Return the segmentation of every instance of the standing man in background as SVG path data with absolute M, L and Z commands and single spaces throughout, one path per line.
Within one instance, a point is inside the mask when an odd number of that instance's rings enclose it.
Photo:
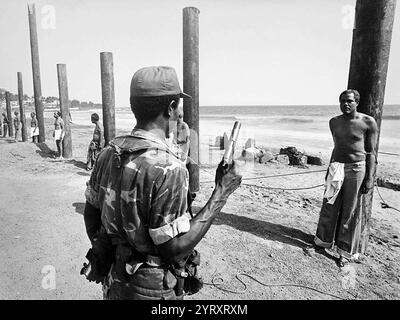
M 16 143 L 18 141 L 18 137 L 20 128 L 20 124 L 19 113 L 20 112 L 16 111 L 14 113 L 15 116 L 13 120 L 14 128 L 15 130 L 15 134 L 14 139 Z
M 65 133 L 64 132 L 64 122 L 62 118 L 61 117 L 61 112 L 57 110 L 54 114 L 55 121 L 54 123 L 55 129 L 53 137 L 54 137 L 56 144 L 58 152 L 58 159 L 61 160 L 63 159 L 62 154 L 62 141 Z
M 325 181 L 325 191 L 314 243 L 314 250 L 319 251 L 336 246 L 340 256 L 339 265 L 342 267 L 349 262 L 358 262 L 357 250 L 360 238 L 361 226 L 361 217 L 359 208 L 361 195 L 366 193 L 374 187 L 373 177 L 376 167 L 376 152 L 375 148 L 378 128 L 374 118 L 368 115 L 356 111 L 360 99 L 360 95 L 357 90 L 349 89 L 341 93 L 339 97 L 341 114 L 330 119 L 329 124 L 334 143 L 334 147 Z
M 37 143 L 38 141 L 39 133 L 38 120 L 37 120 L 35 112 L 31 112 L 31 120 L 30 133 L 32 140 L 33 143 Z
M 99 116 L 96 112 L 91 115 L 91 122 L 96 125 L 95 126 L 95 127 L 92 140 L 89 145 L 88 150 L 87 157 L 86 170 L 90 171 L 92 168 L 94 164 L 98 154 L 99 153 L 101 149 L 103 144 L 102 133 L 101 127 L 99 123 Z
M 3 116 L 1 116 L 0 119 L 0 136 L 4 135 L 3 134 Z
M 7 117 L 7 116 L 3 111 L 2 115 L 3 121 L 3 137 L 6 137 L 8 132 L 9 120 Z
M 190 139 L 190 131 L 189 127 L 183 120 L 183 111 L 180 107 L 177 122 L 176 128 L 173 133 L 174 133 L 174 142 L 177 146 L 177 153 L 181 160 L 186 163 L 189 151 Z

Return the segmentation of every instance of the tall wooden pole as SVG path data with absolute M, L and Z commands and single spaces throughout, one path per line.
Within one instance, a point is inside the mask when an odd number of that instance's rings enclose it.
M 9 122 L 8 125 L 8 129 L 9 137 L 13 137 L 14 134 L 13 129 L 13 120 L 11 107 L 10 98 L 10 94 L 7 90 L 5 93 L 6 109 L 7 117 Z
M 44 111 L 42 101 L 42 96 L 40 74 L 39 53 L 37 32 L 35 4 L 28 4 L 28 13 L 30 34 L 31 54 L 32 63 L 33 81 L 34 96 L 36 116 L 38 121 L 39 135 L 38 142 L 45 142 L 45 132 L 44 115 Z
M 378 155 L 379 140 L 385 89 L 393 25 L 396 4 L 396 0 L 357 0 L 355 16 L 355 23 L 353 34 L 351 58 L 348 84 L 348 88 L 355 89 L 360 92 L 360 99 L 358 111 L 369 115 L 375 118 L 378 126 L 378 132 L 375 150 Z M 367 247 L 369 234 L 369 221 L 372 213 L 373 189 L 370 192 L 363 196 L 361 208 L 362 221 L 361 230 L 361 240 L 359 246 L 359 252 L 365 253 Z
M 68 93 L 67 72 L 65 64 L 57 64 L 57 72 L 58 80 L 59 96 L 61 116 L 64 122 L 64 129 L 65 133 L 63 141 L 62 156 L 65 158 L 72 158 L 72 140 L 70 124 L 70 113 Z
M 199 153 L 199 68 L 199 15 L 200 11 L 194 7 L 187 7 L 183 9 L 183 91 L 193 97 L 192 99 L 184 98 L 183 108 L 184 110 L 184 120 L 188 125 L 191 131 L 189 154 L 190 158 L 194 160 L 194 162 L 190 161 L 188 166 L 189 172 L 189 185 L 191 192 L 195 192 L 199 191 L 199 167 L 198 165 L 200 160 Z
M 17 75 L 18 83 L 18 97 L 20 113 L 20 118 L 22 126 L 21 133 L 22 131 L 22 141 L 25 142 L 27 141 L 27 132 L 26 121 L 25 108 L 23 102 L 23 88 L 22 73 L 18 71 Z
M 116 136 L 115 123 L 115 104 L 114 85 L 113 62 L 113 56 L 111 52 L 100 52 L 101 76 L 102 98 L 103 121 L 104 131 L 105 146 Z

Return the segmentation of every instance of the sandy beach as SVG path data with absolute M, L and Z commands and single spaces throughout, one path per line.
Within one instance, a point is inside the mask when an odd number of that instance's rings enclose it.
M 391 208 L 382 208 L 380 199 L 375 189 L 370 241 L 366 256 L 361 264 L 352 264 L 346 269 L 341 270 L 330 255 L 307 256 L 303 250 L 312 240 L 317 224 L 323 189 L 319 187 L 300 190 L 283 190 L 317 186 L 323 183 L 325 166 L 310 165 L 306 169 L 279 163 L 256 164 L 237 160 L 238 165 L 243 175 L 243 184 L 231 197 L 209 232 L 198 246 L 201 256 L 200 274 L 206 283 L 199 293 L 186 299 L 248 299 L 252 300 L 275 299 L 400 299 L 400 214 Z M 87 281 L 79 272 L 89 246 L 83 219 L 84 193 L 89 174 L 85 169 L 86 152 L 93 128 L 89 121 L 89 111 L 80 115 L 73 113 L 72 133 L 73 159 L 55 162 L 54 153 L 56 146 L 51 136 L 52 120 L 46 113 L 46 144 L 16 143 L 10 138 L 0 138 L 0 219 L 2 225 L 0 257 L 1 276 L 0 299 L 102 299 L 101 286 Z M 194 203 L 195 212 L 205 204 L 213 188 L 213 173 L 221 154 L 220 150 L 208 150 L 208 140 L 202 139 L 202 159 L 213 159 L 201 164 L 200 178 L 201 186 Z M 379 155 L 378 174 L 400 179 L 399 158 Z M 379 187 L 380 196 L 393 207 L 400 208 L 400 199 L 397 191 Z M 49 270 L 54 270 L 55 287 L 48 284 Z M 296 175 L 271 178 L 245 179 L 286 174 L 301 173 Z M 130 131 L 126 126 L 116 134 L 124 134 Z M 263 286 L 250 276 L 265 284 L 286 286 Z M 116 123 L 128 122 L 132 119 L 119 119 Z M 325 161 L 329 156 L 329 152 L 321 153 Z M 201 127 L 207 129 L 208 122 L 202 122 Z M 280 147 L 272 144 L 268 147 Z

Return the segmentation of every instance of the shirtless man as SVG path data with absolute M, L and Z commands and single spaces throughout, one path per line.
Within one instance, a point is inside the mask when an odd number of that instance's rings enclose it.
M 16 111 L 14 113 L 15 116 L 13 120 L 14 128 L 15 132 L 14 139 L 16 143 L 18 140 L 19 132 L 20 128 L 20 124 L 19 113 L 20 112 Z
M 96 125 L 95 126 L 94 132 L 93 134 L 93 138 L 89 145 L 88 149 L 87 156 L 86 170 L 90 171 L 92 169 L 96 159 L 102 147 L 102 131 L 99 122 L 99 116 L 97 113 L 93 113 L 92 115 L 91 113 L 91 122 Z
M 55 128 L 54 135 L 58 152 L 58 159 L 61 160 L 63 159 L 62 154 L 62 141 L 64 137 L 65 132 L 64 131 L 64 122 L 62 118 L 61 117 L 61 112 L 57 110 L 54 114 L 55 121 L 54 124 Z
M 340 257 L 339 265 L 343 266 L 348 262 L 357 260 L 358 256 L 357 251 L 361 227 L 360 210 L 356 210 L 361 195 L 369 192 L 374 186 L 373 177 L 377 163 L 375 145 L 377 134 L 377 125 L 374 118 L 356 111 L 360 97 L 358 91 L 350 89 L 341 93 L 339 98 L 342 115 L 331 118 L 329 124 L 334 142 L 334 147 L 326 177 L 324 197 L 315 238 L 315 250 L 322 250 L 336 245 Z
M 2 121 L 3 125 L 3 137 L 6 137 L 7 135 L 9 123 L 9 120 L 6 114 L 3 111 L 2 115 L 3 119 Z
M 176 130 L 174 130 L 174 143 L 178 146 L 179 150 L 178 154 L 181 160 L 185 162 L 187 161 L 188 154 L 189 150 L 190 138 L 190 130 L 188 126 L 183 120 L 183 111 L 180 107 L 178 112 L 179 112 L 177 121 Z
M 38 123 L 35 112 L 31 112 L 31 127 L 30 132 L 33 144 L 38 142 L 39 132 Z

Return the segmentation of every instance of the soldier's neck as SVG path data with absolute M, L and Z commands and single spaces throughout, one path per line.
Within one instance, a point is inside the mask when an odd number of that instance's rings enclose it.
M 147 131 L 148 131 L 162 139 L 166 139 L 167 135 L 169 131 L 168 122 L 166 123 L 160 123 L 157 121 L 153 121 L 155 122 L 140 123 L 138 122 L 135 127 L 135 129 L 141 129 Z

